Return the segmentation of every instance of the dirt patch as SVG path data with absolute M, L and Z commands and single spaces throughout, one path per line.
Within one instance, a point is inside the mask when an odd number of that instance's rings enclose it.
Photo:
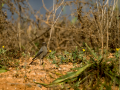
M 29 90 L 46 90 L 48 89 L 38 84 L 35 84 L 34 81 L 42 83 L 44 83 L 48 84 L 54 80 L 62 75 L 66 74 L 66 72 L 70 71 L 70 69 L 74 67 L 72 63 L 70 63 L 66 65 L 61 65 L 58 67 L 55 66 L 55 64 L 50 63 L 49 60 L 45 59 L 44 62 L 46 64 L 42 65 L 39 65 L 39 60 L 36 60 L 33 65 L 29 65 L 29 64 L 32 59 L 31 57 L 28 61 L 27 59 L 26 70 L 25 67 L 25 61 L 24 61 L 20 59 L 20 67 L 16 68 L 9 68 L 9 71 L 5 73 L 1 73 L 0 76 L 0 90 L 26 90 L 24 89 Z M 24 62 L 21 62 L 22 61 Z

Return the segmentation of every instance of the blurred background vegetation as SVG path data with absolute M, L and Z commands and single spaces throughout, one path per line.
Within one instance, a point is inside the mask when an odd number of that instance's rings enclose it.
M 119 47 L 119 17 L 119 8 L 117 4 L 119 1 L 114 1 L 104 0 L 100 2 L 95 2 L 94 0 L 86 1 L 82 0 L 68 1 L 57 0 L 54 5 L 54 10 L 47 9 L 45 5 L 44 0 L 42 0 L 43 6 L 46 11 L 45 15 L 41 14 L 40 11 L 34 11 L 34 10 L 30 5 L 28 0 L 1 0 L 0 15 L 0 43 L 0 47 L 4 46 L 4 49 L 6 49 L 6 53 L 10 52 L 13 53 L 17 55 L 12 55 L 12 57 L 17 58 L 21 57 L 21 52 L 29 52 L 31 56 L 34 52 L 40 48 L 37 47 L 40 47 L 42 42 L 44 41 L 48 43 L 48 47 L 49 49 L 57 51 L 66 50 L 70 51 L 75 49 L 76 46 L 80 47 L 84 47 L 84 43 L 87 43 L 92 49 L 97 50 L 101 50 L 103 53 L 103 49 L 107 49 L 111 52 L 115 52 L 115 48 Z M 61 12 L 64 13 L 66 9 L 65 10 L 65 6 L 69 6 L 69 9 L 70 7 L 72 13 L 69 15 L 62 15 L 56 14 L 57 9 L 61 6 Z M 9 10 L 12 14 L 10 19 L 7 19 L 7 15 L 6 10 Z M 13 16 L 15 14 L 19 15 L 17 19 L 14 19 Z M 30 18 L 30 14 L 34 15 L 35 19 Z M 85 7 L 89 8 L 86 12 Z M 69 19 L 69 16 L 74 17 L 71 19 Z M 7 8 L 3 7 L 7 5 Z M 51 27 L 54 25 L 54 28 Z M 54 17 L 54 22 L 53 20 Z

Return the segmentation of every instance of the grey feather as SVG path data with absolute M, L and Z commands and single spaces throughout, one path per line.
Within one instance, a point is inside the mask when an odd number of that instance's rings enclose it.
M 43 42 L 43 45 L 35 57 L 33 58 L 31 63 L 29 64 L 32 64 L 36 57 L 40 56 L 40 62 L 41 64 L 41 59 L 42 59 L 46 56 L 47 52 L 47 46 L 45 42 Z

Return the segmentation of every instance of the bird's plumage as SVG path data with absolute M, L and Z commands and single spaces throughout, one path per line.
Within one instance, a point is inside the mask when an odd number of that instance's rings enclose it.
M 40 62 L 41 64 L 41 59 L 42 59 L 46 56 L 47 52 L 47 46 L 45 42 L 43 42 L 43 45 L 35 57 L 33 58 L 31 63 L 29 64 L 32 64 L 36 57 L 40 56 Z

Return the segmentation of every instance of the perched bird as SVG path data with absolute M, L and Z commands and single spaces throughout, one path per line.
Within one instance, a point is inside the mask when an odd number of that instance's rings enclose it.
M 41 58 L 42 60 L 42 65 L 43 63 L 43 58 L 46 56 L 47 52 L 47 44 L 44 42 L 43 41 L 41 49 L 39 51 L 36 56 L 32 59 L 32 62 L 28 65 L 32 64 L 36 57 L 40 56 L 40 65 L 41 63 Z

